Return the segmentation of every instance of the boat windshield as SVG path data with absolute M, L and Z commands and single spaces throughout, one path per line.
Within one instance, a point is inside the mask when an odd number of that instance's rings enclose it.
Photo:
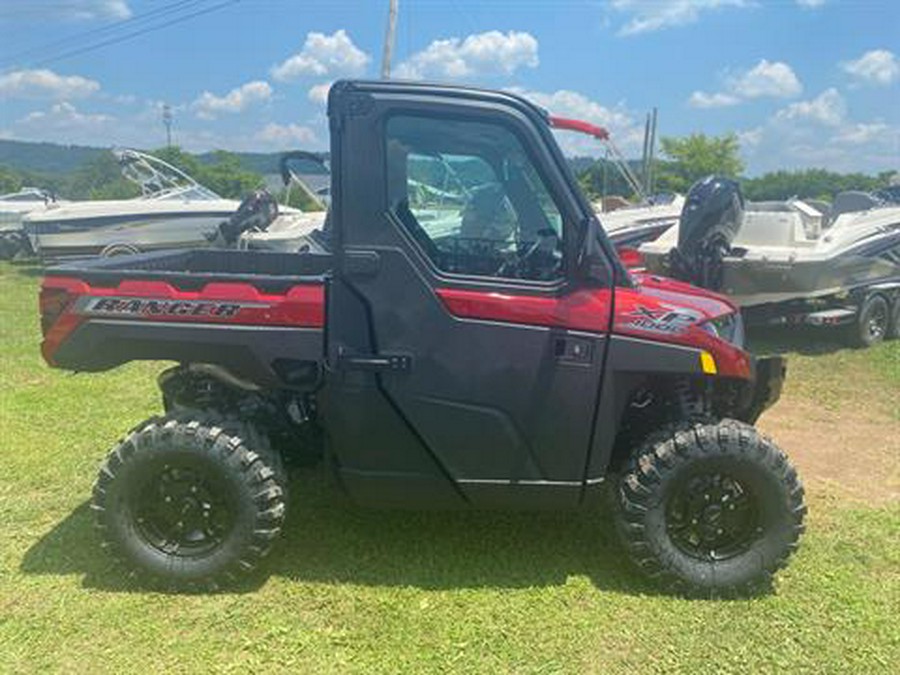
M 222 199 L 219 195 L 199 183 L 183 172 L 159 158 L 131 149 L 117 149 L 113 151 L 124 177 L 139 187 L 141 191 L 141 199 L 156 200 L 215 200 Z
M 0 201 L 9 202 L 19 202 L 44 201 L 49 198 L 49 194 L 38 188 L 30 187 L 26 187 L 17 192 L 0 195 Z

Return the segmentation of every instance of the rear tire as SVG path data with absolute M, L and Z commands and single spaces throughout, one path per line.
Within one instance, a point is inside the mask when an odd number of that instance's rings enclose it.
M 100 471 L 94 489 L 91 505 L 103 545 L 142 580 L 179 589 L 212 590 L 255 569 L 280 533 L 286 510 L 284 470 L 255 429 L 234 419 L 194 414 L 154 418 L 138 426 L 110 452 Z
M 891 319 L 886 334 L 886 339 L 900 339 L 900 295 L 897 295 L 894 299 L 892 305 Z
M 730 419 L 717 423 L 684 422 L 665 429 L 649 438 L 637 451 L 619 482 L 617 528 L 628 552 L 638 567 L 668 590 L 690 596 L 706 597 L 748 595 L 770 587 L 772 576 L 797 548 L 806 510 L 803 501 L 804 492 L 796 472 L 780 449 L 750 426 Z
M 848 340 L 851 345 L 858 348 L 868 348 L 883 341 L 889 332 L 891 321 L 891 308 L 885 298 L 880 295 L 872 295 L 864 301 L 859 311 L 856 322 L 848 327 Z

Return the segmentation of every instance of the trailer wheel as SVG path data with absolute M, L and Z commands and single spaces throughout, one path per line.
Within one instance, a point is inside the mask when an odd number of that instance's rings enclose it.
M 638 567 L 671 591 L 694 597 L 731 596 L 750 594 L 770 587 L 772 576 L 797 548 L 806 510 L 803 501 L 804 492 L 796 472 L 780 449 L 750 426 L 730 419 L 717 423 L 684 422 L 667 428 L 645 440 L 619 481 L 617 527 L 629 554 Z
M 856 322 L 848 327 L 848 340 L 853 347 L 866 348 L 881 342 L 889 333 L 891 321 L 891 309 L 886 299 L 880 295 L 872 295 L 864 301 L 859 311 Z
M 891 319 L 888 326 L 886 334 L 886 339 L 900 339 L 900 294 L 893 301 L 892 306 Z
M 137 427 L 112 450 L 102 466 L 93 491 L 92 508 L 104 547 L 144 581 L 178 589 L 213 590 L 255 569 L 281 531 L 285 513 L 285 477 L 280 464 L 253 428 L 230 419 L 213 416 L 172 415 L 148 420 Z

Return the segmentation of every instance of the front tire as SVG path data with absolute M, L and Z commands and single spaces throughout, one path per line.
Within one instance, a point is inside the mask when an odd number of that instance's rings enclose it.
M 260 435 L 234 419 L 197 415 L 175 415 L 151 419 L 136 428 L 110 452 L 99 473 L 93 492 L 92 508 L 103 545 L 143 580 L 180 589 L 215 589 L 255 569 L 281 531 L 286 509 L 284 471 Z
M 730 419 L 717 423 L 682 423 L 668 428 L 648 439 L 638 450 L 621 479 L 618 492 L 618 530 L 632 559 L 642 570 L 672 592 L 701 597 L 747 595 L 769 587 L 772 576 L 798 547 L 806 509 L 803 502 L 804 492 L 796 472 L 780 449 L 750 426 Z

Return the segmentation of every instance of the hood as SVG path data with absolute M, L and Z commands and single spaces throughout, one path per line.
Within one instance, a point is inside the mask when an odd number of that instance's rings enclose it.
M 708 352 L 713 356 L 720 375 L 745 378 L 750 376 L 750 358 L 743 348 L 744 332 L 738 308 L 724 296 L 679 281 L 644 273 L 632 273 L 632 287 L 616 289 L 613 329 L 616 334 L 644 340 L 674 344 Z
M 696 312 L 702 316 L 702 320 L 714 319 L 727 314 L 737 312 L 738 308 L 731 300 L 724 295 L 695 286 L 688 283 L 648 273 L 637 273 L 631 272 L 631 278 L 637 295 L 686 308 Z

